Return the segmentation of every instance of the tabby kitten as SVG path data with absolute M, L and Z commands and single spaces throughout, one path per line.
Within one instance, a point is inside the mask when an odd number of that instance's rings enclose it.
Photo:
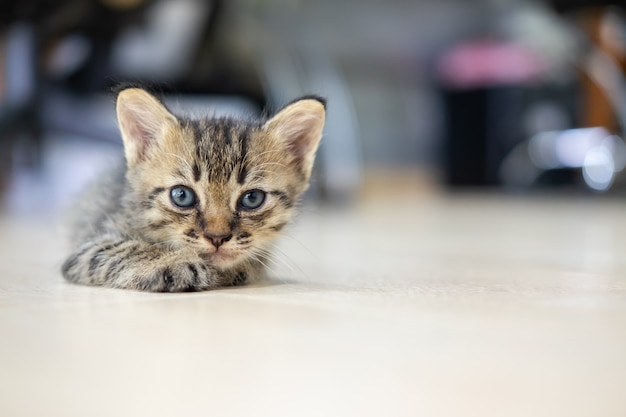
M 128 88 L 118 94 L 116 106 L 118 122 L 124 144 L 126 164 L 104 176 L 91 186 L 77 203 L 72 229 L 73 252 L 62 265 L 62 273 L 67 280 L 76 283 L 139 290 L 168 292 L 205 290 L 222 286 L 241 284 L 262 275 L 269 245 L 293 216 L 295 203 L 307 187 L 325 119 L 325 101 L 317 97 L 304 97 L 291 103 L 265 122 L 250 122 L 226 118 L 196 120 L 174 116 L 160 101 L 142 89 Z

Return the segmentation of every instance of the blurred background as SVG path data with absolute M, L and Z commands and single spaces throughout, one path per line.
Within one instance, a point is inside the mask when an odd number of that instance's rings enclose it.
M 171 109 L 199 114 L 261 115 L 264 109 L 274 110 L 302 94 L 315 93 L 329 98 L 329 116 L 316 170 L 313 195 L 327 201 L 349 201 L 359 194 L 368 178 L 382 172 L 403 172 L 424 177 L 437 188 L 454 190 L 481 187 L 509 192 L 564 191 L 588 195 L 624 195 L 626 105 L 626 11 L 621 1 L 545 0 L 217 0 L 24 0 L 2 2 L 0 9 L 0 191 L 3 208 L 20 212 L 61 207 L 88 179 L 121 155 L 121 142 L 116 127 L 112 87 L 121 82 L 141 81 L 162 94 Z

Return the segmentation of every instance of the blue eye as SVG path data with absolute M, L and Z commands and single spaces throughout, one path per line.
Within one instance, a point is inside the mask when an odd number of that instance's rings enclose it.
M 253 210 L 257 209 L 264 203 L 266 195 L 265 191 L 257 190 L 251 190 L 244 193 L 239 200 L 239 204 L 240 208 L 247 210 Z
M 196 197 L 194 192 L 190 188 L 183 186 L 176 186 L 171 189 L 170 193 L 170 197 L 173 203 L 177 206 L 183 208 L 188 208 L 196 204 Z

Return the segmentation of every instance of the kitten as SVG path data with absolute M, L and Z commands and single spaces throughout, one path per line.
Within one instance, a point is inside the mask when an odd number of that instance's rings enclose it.
M 77 203 L 72 229 L 74 251 L 63 264 L 62 273 L 67 280 L 76 283 L 138 290 L 168 292 L 205 290 L 222 286 L 241 284 L 262 275 L 270 244 L 294 215 L 294 205 L 307 187 L 325 119 L 325 101 L 319 97 L 307 96 L 292 102 L 267 121 L 250 122 L 226 118 L 194 120 L 175 116 L 158 100 L 143 89 L 129 88 L 119 92 L 116 105 L 118 122 L 124 144 L 126 164 L 104 176 L 91 186 Z

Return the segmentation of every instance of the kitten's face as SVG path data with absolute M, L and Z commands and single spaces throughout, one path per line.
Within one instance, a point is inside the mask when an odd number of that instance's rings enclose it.
M 176 248 L 191 248 L 216 267 L 222 269 L 228 268 L 244 260 L 264 255 L 269 244 L 292 217 L 297 199 L 307 187 L 314 155 L 321 132 L 324 115 L 323 105 L 318 101 L 309 99 L 296 102 L 287 107 L 265 124 L 250 124 L 227 119 L 193 121 L 176 119 L 151 97 L 141 90 L 132 90 L 130 98 L 122 92 L 118 100 L 118 115 L 125 142 L 130 190 L 125 203 L 137 206 L 136 223 L 144 238 L 150 241 L 167 243 Z M 156 129 L 146 123 L 159 124 Z
M 176 247 L 189 246 L 218 267 L 227 267 L 242 259 L 263 253 L 268 244 L 292 217 L 294 202 L 306 186 L 306 178 L 286 161 L 281 149 L 272 148 L 272 143 L 261 129 L 220 121 L 204 125 L 193 123 L 171 131 L 172 145 L 129 173 L 139 204 L 145 208 L 142 216 L 145 233 L 150 240 L 170 243 Z

